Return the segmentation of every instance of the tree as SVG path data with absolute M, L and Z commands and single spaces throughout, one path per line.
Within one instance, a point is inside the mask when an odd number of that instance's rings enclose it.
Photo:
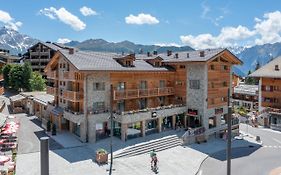
M 25 62 L 22 69 L 23 69 L 23 86 L 24 90 L 29 91 L 31 91 L 30 78 L 31 80 L 32 74 L 32 69 L 30 63 Z
M 9 75 L 10 81 L 9 81 L 12 88 L 13 89 L 17 91 L 22 90 L 24 87 L 23 80 L 24 82 L 23 77 L 23 67 L 20 65 L 14 65 L 11 69 Z
M 12 67 L 12 65 L 10 64 L 8 64 L 4 66 L 2 70 L 3 75 L 4 79 L 4 86 L 5 88 L 9 88 L 10 86 L 10 79 L 9 74 Z
M 45 84 L 46 81 L 43 77 L 42 79 L 42 75 L 37 72 L 32 72 L 32 75 L 30 80 L 29 78 L 29 83 L 32 91 L 41 91 L 45 90 L 46 86 L 46 82 Z
M 249 69 L 248 75 L 245 80 L 245 84 L 254 85 L 256 82 L 254 78 L 253 77 L 249 77 L 249 76 L 251 73 L 251 72 Z

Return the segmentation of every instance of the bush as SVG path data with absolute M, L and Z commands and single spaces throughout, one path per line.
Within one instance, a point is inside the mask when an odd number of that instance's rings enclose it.
M 98 154 L 107 154 L 108 152 L 104 149 L 100 148 L 95 152 Z

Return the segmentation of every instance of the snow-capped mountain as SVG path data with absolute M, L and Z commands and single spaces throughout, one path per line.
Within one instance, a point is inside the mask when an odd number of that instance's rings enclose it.
M 31 37 L 20 33 L 12 29 L 4 27 L 1 28 L 0 29 L 0 48 L 10 50 L 10 53 L 13 54 L 17 55 L 19 53 L 23 53 L 31 46 L 40 41 Z
M 234 54 L 237 55 L 244 51 L 247 47 L 243 46 L 234 46 L 232 47 L 231 47 L 226 48 Z

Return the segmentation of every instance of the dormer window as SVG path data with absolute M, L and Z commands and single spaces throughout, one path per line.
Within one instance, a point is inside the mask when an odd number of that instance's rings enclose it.
M 155 67 L 160 67 L 160 62 L 158 61 L 157 60 L 154 64 Z
M 279 71 L 279 66 L 277 65 L 275 65 L 275 71 Z
M 132 65 L 131 61 L 128 61 L 128 59 L 125 63 L 126 68 L 127 67 L 131 67 Z

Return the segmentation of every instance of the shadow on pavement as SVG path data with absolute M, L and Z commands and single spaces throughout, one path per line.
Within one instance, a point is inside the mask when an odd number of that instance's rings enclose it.
M 64 147 L 62 146 L 58 143 L 55 141 L 50 137 L 46 134 L 44 130 L 40 131 L 37 131 L 33 133 L 37 136 L 37 137 L 40 142 L 40 138 L 43 137 L 49 137 L 49 149 L 52 150 L 61 149 Z

